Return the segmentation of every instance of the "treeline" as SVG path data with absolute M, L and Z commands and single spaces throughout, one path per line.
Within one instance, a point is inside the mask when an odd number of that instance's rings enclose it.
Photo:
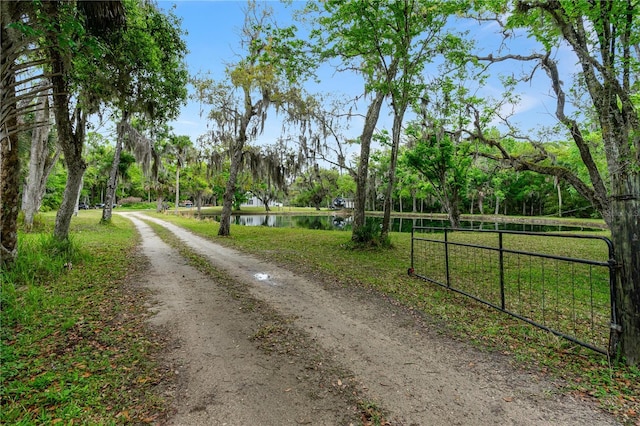
M 467 148 L 462 157 L 456 159 L 465 172 L 455 174 L 455 164 L 450 162 L 450 168 L 444 171 L 457 180 L 462 189 L 459 200 L 461 213 L 536 216 L 566 216 L 586 218 L 601 217 L 594 207 L 572 187 L 547 176 L 532 172 L 500 167 L 499 163 Z M 237 209 L 253 195 L 267 204 L 274 202 L 292 206 L 324 208 L 330 207 L 336 197 L 351 199 L 355 196 L 355 181 L 348 171 L 332 167 L 300 170 L 298 174 L 287 177 L 288 181 L 278 187 L 271 185 L 268 178 L 263 179 L 265 162 L 256 161 L 240 174 L 234 203 Z M 120 158 L 115 204 L 124 205 L 165 202 L 171 206 L 175 206 L 177 158 L 175 154 L 167 152 L 161 159 L 163 173 L 155 180 L 145 174 L 131 153 L 124 151 Z M 402 145 L 392 203 L 394 212 L 446 213 L 443 199 L 432 181 L 410 163 L 411 154 L 415 154 L 415 149 Z M 191 145 L 187 146 L 179 180 L 180 202 L 191 201 L 195 207 L 221 204 L 228 170 L 214 170 L 202 151 Z M 91 207 L 104 205 L 110 169 L 113 163 L 114 144 L 98 133 L 89 133 L 87 137 L 86 157 L 87 165 L 79 201 Z M 370 211 L 382 211 L 387 178 L 388 150 L 377 150 L 372 154 L 366 208 Z M 66 171 L 60 159 L 48 179 L 41 210 L 57 210 L 61 202 L 66 180 Z M 548 147 L 555 155 L 558 163 L 577 168 L 580 163 L 573 160 L 577 154 L 575 146 L 569 143 L 558 143 Z M 28 170 L 24 168 L 20 181 L 25 182 Z M 29 151 L 25 149 L 23 163 L 27 165 Z M 512 142 L 522 150 L 527 148 L 524 143 Z M 270 151 L 270 147 L 256 147 L 255 151 Z

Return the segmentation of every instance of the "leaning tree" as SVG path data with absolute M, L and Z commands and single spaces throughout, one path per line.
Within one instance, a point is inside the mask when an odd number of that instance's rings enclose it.
M 116 29 L 124 25 L 126 15 L 122 2 L 118 1 L 108 2 L 68 1 L 70 2 L 42 2 L 39 18 L 45 22 L 44 37 L 48 64 L 51 68 L 51 79 L 53 90 L 53 105 L 59 144 L 62 150 L 67 170 L 67 180 L 61 204 L 56 216 L 54 231 L 54 237 L 64 241 L 68 236 L 71 218 L 76 208 L 81 188 L 83 175 L 87 166 L 83 156 L 86 128 L 89 115 L 96 113 L 106 99 L 97 91 L 92 89 L 93 78 L 104 71 L 102 59 L 108 47 L 108 36 Z
M 579 150 L 580 160 L 589 172 L 586 180 L 569 168 L 552 164 L 544 144 L 535 144 L 536 155 L 527 156 L 515 155 L 498 139 L 487 134 L 477 109 L 473 136 L 495 148 L 503 161 L 518 170 L 529 170 L 553 176 L 571 185 L 599 211 L 609 227 L 615 250 L 615 321 L 612 325 L 610 353 L 623 355 L 630 365 L 640 364 L 640 117 L 638 113 L 640 57 L 640 10 L 634 0 L 609 1 L 520 0 L 495 2 L 476 2 L 476 10 L 484 12 L 480 18 L 498 23 L 504 37 L 503 46 L 510 49 L 508 53 L 498 52 L 473 58 L 489 65 L 497 62 L 512 61 L 532 64 L 532 70 L 527 79 L 538 69 L 544 70 L 555 98 L 555 117 Z M 519 32 L 540 43 L 538 52 L 519 53 L 510 43 Z M 579 66 L 573 86 L 568 89 L 559 68 L 564 60 Z M 595 152 L 603 148 L 606 156 L 608 179 L 597 165 Z M 576 118 L 576 104 L 582 114 Z

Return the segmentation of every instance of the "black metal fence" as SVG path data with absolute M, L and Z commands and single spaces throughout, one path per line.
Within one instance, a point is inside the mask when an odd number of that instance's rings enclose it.
M 488 230 L 478 230 L 424 227 L 415 227 L 412 232 L 411 261 L 411 273 L 425 280 L 458 292 L 552 333 L 603 354 L 608 354 L 610 330 L 616 326 L 613 312 L 615 268 L 613 246 L 610 240 L 599 236 Z M 534 246 L 538 252 L 529 251 Z

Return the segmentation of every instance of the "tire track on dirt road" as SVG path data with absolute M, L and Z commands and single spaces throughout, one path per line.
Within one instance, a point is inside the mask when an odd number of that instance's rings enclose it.
M 243 306 L 244 299 L 231 296 L 227 288 L 228 283 L 220 283 L 189 265 L 178 252 L 160 239 L 148 224 L 130 214 L 122 214 L 133 222 L 142 238 L 141 247 L 151 266 L 140 278 L 140 284 L 152 290 L 154 301 L 150 309 L 155 312 L 150 324 L 164 328 L 172 340 L 164 361 L 173 367 L 171 373 L 176 383 L 169 386 L 161 384 L 159 390 L 175 402 L 175 412 L 167 423 L 171 425 L 199 426 L 222 425 L 325 425 L 348 424 L 357 418 L 356 406 L 339 392 L 329 392 L 316 377 L 321 373 L 308 365 L 303 358 L 269 355 L 257 347 L 251 338 L 264 321 L 260 313 Z
M 161 225 L 170 231 L 193 251 L 208 259 L 214 267 L 225 271 L 235 279 L 248 284 L 252 296 L 268 304 L 283 315 L 296 318 L 294 324 L 312 337 L 333 356 L 332 360 L 354 373 L 356 379 L 368 389 L 368 394 L 390 411 L 392 423 L 403 425 L 470 425 L 489 424 L 512 425 L 615 425 L 617 421 L 590 404 L 559 393 L 556 387 L 530 372 L 515 371 L 499 357 L 480 352 L 461 342 L 452 341 L 432 330 L 422 327 L 410 313 L 389 303 L 385 299 L 356 288 L 346 291 L 323 288 L 320 284 L 270 263 L 225 247 L 203 238 L 168 222 L 137 213 L 125 214 L 139 226 L 138 218 Z

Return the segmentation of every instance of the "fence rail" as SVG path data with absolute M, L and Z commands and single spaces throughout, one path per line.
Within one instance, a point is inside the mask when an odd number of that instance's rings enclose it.
M 613 246 L 609 239 L 599 236 L 490 230 L 476 230 L 433 227 L 414 227 L 412 231 L 411 260 L 411 273 L 418 277 L 474 299 L 542 329 L 603 354 L 608 354 L 611 330 L 616 328 L 614 310 L 615 292 L 615 266 Z M 527 251 L 531 247 L 540 247 L 539 252 Z

